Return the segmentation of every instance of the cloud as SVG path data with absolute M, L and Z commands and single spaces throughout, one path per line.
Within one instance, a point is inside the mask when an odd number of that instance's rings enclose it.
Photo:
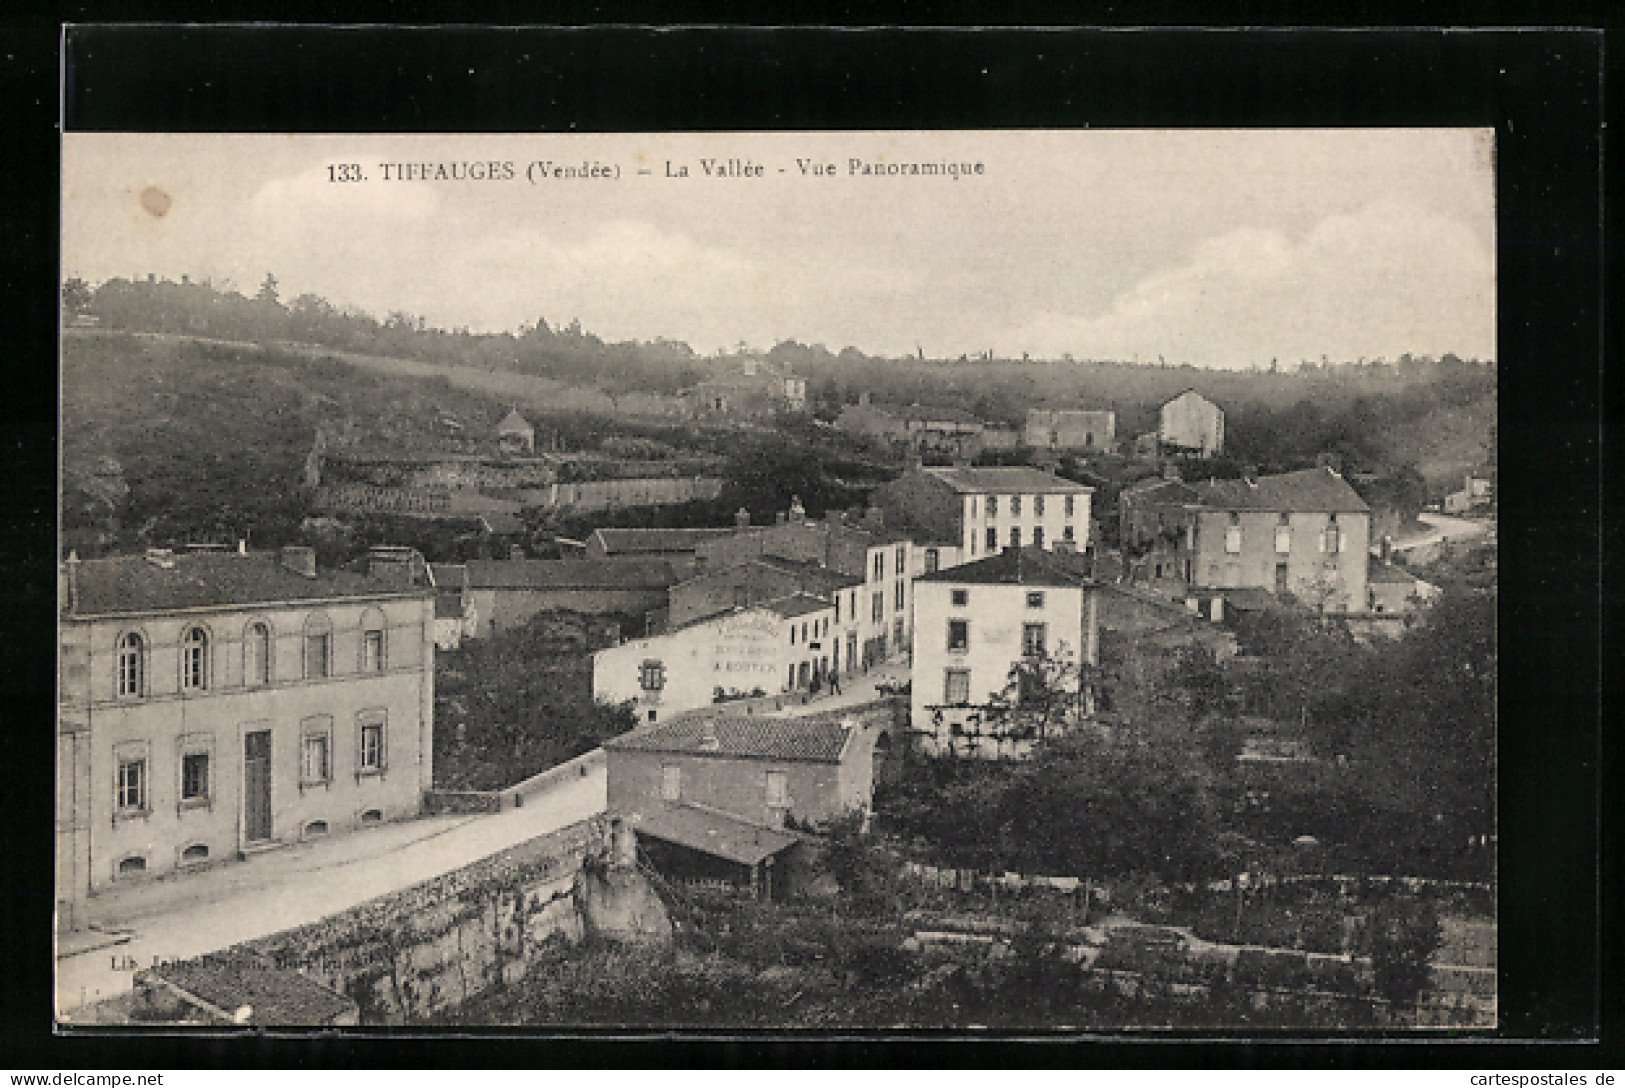
M 1495 356 L 1495 277 L 1493 257 L 1487 245 L 1462 223 L 1406 201 L 1384 200 L 1322 219 L 1296 240 L 1279 231 L 1243 227 L 1202 241 L 1183 265 L 1154 273 L 1115 297 L 1108 312 L 1092 316 L 1050 312 L 1021 324 L 1011 336 L 1026 350 L 1047 354 L 1066 352 L 1097 358 L 1155 358 L 1226 367 L 1242 367 L 1309 358 L 1395 357 L 1403 352 Z

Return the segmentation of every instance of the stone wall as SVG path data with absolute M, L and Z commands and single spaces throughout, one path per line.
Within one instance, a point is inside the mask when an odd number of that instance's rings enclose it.
M 241 949 L 261 954 L 279 966 L 298 969 L 358 1002 L 363 1024 L 404 1024 L 439 1018 L 473 996 L 495 986 L 515 983 L 527 974 L 541 950 L 582 939 L 585 933 L 583 869 L 607 852 L 608 825 L 599 816 L 533 840 L 456 871 L 308 925 L 248 942 Z

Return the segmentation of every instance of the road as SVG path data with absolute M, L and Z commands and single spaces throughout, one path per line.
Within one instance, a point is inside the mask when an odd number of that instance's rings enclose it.
M 1434 513 L 1420 513 L 1419 520 L 1430 528 L 1438 537 L 1453 539 L 1466 539 L 1484 535 L 1492 528 L 1493 522 L 1481 519 L 1472 519 Z
M 605 764 L 600 759 L 581 777 L 565 779 L 526 800 L 524 806 L 493 815 L 433 817 L 390 824 L 329 840 L 294 845 L 201 873 L 117 889 L 92 898 L 85 913 L 97 932 L 75 934 L 59 942 L 56 981 L 58 1016 L 71 1021 L 71 1010 L 130 991 L 134 970 L 161 961 L 194 957 L 317 920 L 465 866 L 527 840 L 603 812 L 606 801 Z M 115 931 L 128 931 L 128 941 L 106 944 Z

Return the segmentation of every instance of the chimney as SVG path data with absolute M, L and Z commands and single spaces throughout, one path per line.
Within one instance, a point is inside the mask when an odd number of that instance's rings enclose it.
M 806 511 L 798 496 L 793 496 L 788 515 L 789 520 L 793 522 L 804 523 L 806 520 Z
M 281 548 L 281 565 L 286 569 L 307 578 L 316 578 L 316 559 L 314 547 L 289 545 Z
M 247 553 L 246 538 L 240 538 L 238 542 L 237 551 L 238 555 L 246 555 Z
M 744 530 L 749 528 L 751 524 L 751 516 L 747 508 L 741 507 L 736 512 L 734 516 L 734 522 L 736 529 Z
M 1391 562 L 1393 549 L 1393 539 L 1391 535 L 1386 534 L 1381 538 L 1380 551 L 1381 560 L 1385 563 Z

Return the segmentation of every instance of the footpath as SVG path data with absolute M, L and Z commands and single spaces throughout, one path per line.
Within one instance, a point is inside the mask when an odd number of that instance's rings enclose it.
M 129 992 L 135 971 L 163 962 L 194 957 L 317 920 L 465 866 L 506 849 L 602 812 L 606 803 L 606 767 L 601 759 L 588 763 L 585 776 L 563 777 L 516 807 L 494 815 L 429 817 L 389 824 L 326 840 L 295 844 L 206 871 L 109 890 L 90 899 L 86 908 L 87 930 L 58 936 L 56 968 L 56 1005 L 60 1020 L 74 1022 L 74 1010 Z

